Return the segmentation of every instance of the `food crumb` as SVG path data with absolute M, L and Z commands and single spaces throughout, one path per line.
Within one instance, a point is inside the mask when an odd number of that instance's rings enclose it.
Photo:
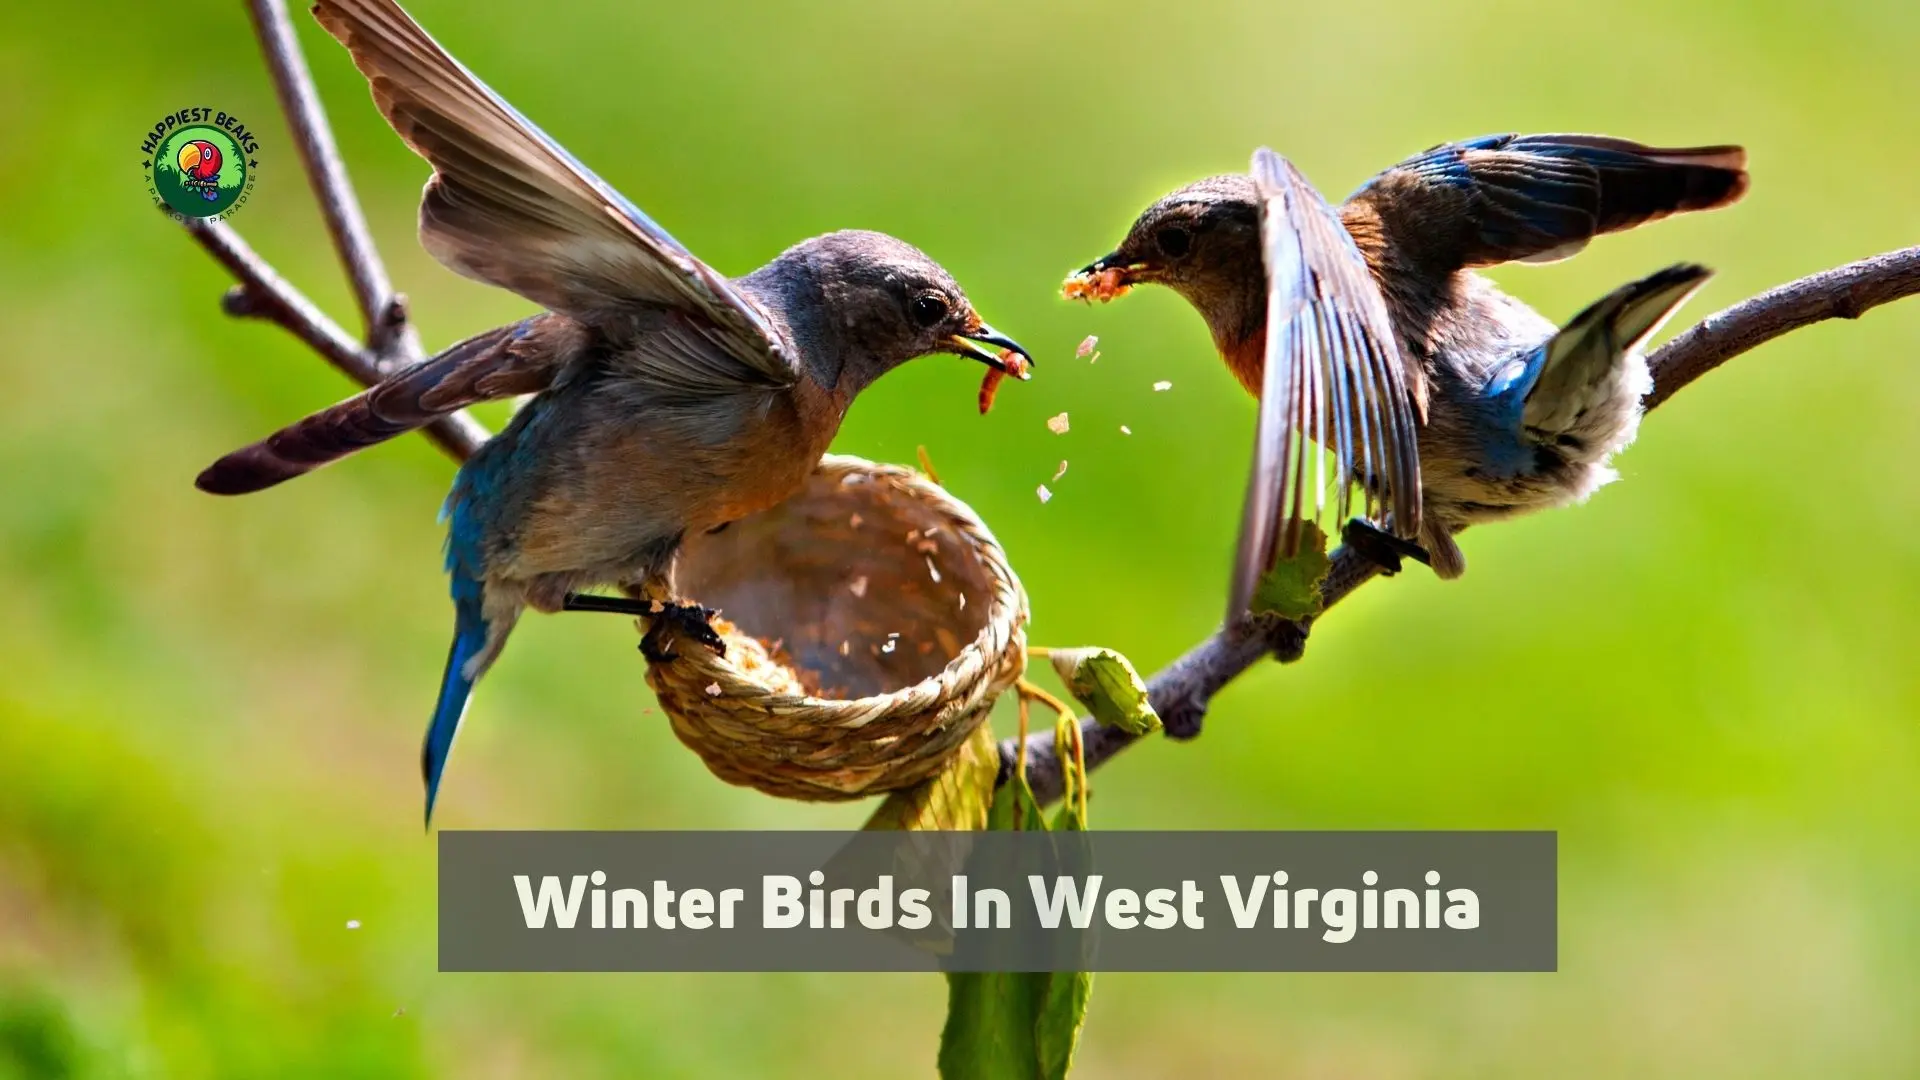
M 1088 335 L 1078 346 L 1075 354 L 1077 358 L 1085 358 L 1096 355 L 1095 351 L 1098 343 L 1098 337 L 1094 335 Z
M 1048 428 L 1055 434 L 1066 434 L 1070 429 L 1068 413 L 1064 411 L 1057 415 L 1049 418 L 1046 422 Z
M 1119 429 L 1123 435 L 1131 435 L 1133 430 L 1127 425 L 1122 424 Z
M 844 640 L 840 643 L 838 651 L 841 656 L 845 657 L 850 655 L 850 644 L 848 640 Z
M 863 598 L 866 593 L 869 580 L 867 576 L 863 575 L 853 580 L 849 585 L 849 591 L 856 597 Z
M 1131 286 L 1122 282 L 1123 272 L 1118 267 L 1110 267 L 1092 274 L 1076 273 L 1065 281 L 1062 288 L 1063 294 L 1069 299 L 1107 302 L 1130 291 Z
M 937 584 L 941 582 L 942 578 L 940 573 L 929 556 L 926 560 L 926 565 L 932 581 Z
M 1173 382 L 1166 380 L 1162 380 L 1154 383 L 1152 388 L 1157 392 L 1163 392 L 1171 389 Z
M 855 529 L 859 529 L 863 521 L 862 515 L 856 512 L 849 517 L 849 527 Z
M 347 930 L 358 930 L 361 926 L 361 922 L 357 919 L 348 919 L 345 925 Z
M 1041 484 L 1037 488 L 1036 494 L 1040 502 L 1044 504 L 1051 500 L 1053 494 L 1045 484 Z
M 1065 475 L 1068 469 L 1068 461 L 1062 460 L 1052 477 L 1050 482 L 1057 483 Z
M 708 696 L 715 697 L 721 696 L 723 690 L 717 682 L 711 682 L 703 690 Z
M 963 592 L 958 595 L 958 609 L 964 611 L 967 605 L 967 595 Z

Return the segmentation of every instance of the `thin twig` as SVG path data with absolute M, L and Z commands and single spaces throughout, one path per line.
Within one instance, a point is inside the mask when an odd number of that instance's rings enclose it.
M 1024 774 L 1027 737 L 1030 731 L 1030 704 L 1028 696 L 1016 690 L 1016 700 L 1018 725 L 1013 768 L 1017 777 Z M 1021 831 L 1023 827 L 1025 800 L 1016 798 L 1013 802 L 1012 811 L 1012 823 L 1013 831 Z
M 264 319 L 282 326 L 346 374 L 365 385 L 380 378 L 377 365 L 363 347 L 284 279 L 225 222 L 188 218 L 183 223 L 193 238 L 242 283 L 231 288 L 223 299 L 223 310 L 236 317 Z
M 1725 361 L 1793 330 L 1832 318 L 1856 318 L 1873 307 L 1920 292 L 1920 246 L 1869 258 L 1791 282 L 1707 317 L 1648 355 L 1655 385 L 1645 402 L 1650 410 Z M 1312 620 L 1282 624 L 1277 635 L 1261 635 L 1241 627 L 1221 629 L 1147 680 L 1150 699 L 1171 735 L 1195 735 L 1212 696 L 1276 649 L 1285 660 L 1299 656 Z M 1024 754 L 1027 780 L 1042 805 L 1060 797 L 1064 781 L 1054 732 L 1031 733 L 1019 747 L 1012 738 L 1001 742 L 1003 778 L 1015 757 Z M 1376 564 L 1343 546 L 1333 554 L 1331 572 L 1322 587 L 1323 608 L 1330 608 L 1379 573 Z M 1140 739 L 1084 716 L 1080 721 L 1086 768 L 1097 767 Z
M 364 321 L 367 345 L 383 374 L 419 361 L 423 355 L 416 333 L 408 320 L 404 299 L 393 290 L 340 157 L 333 134 L 297 40 L 284 0 L 250 0 L 249 7 L 259 42 L 310 183 L 327 224 L 335 248 L 352 285 Z
M 407 315 L 404 298 L 392 289 L 343 166 L 283 0 L 250 0 L 249 6 L 261 47 L 309 180 L 352 285 L 366 325 L 366 344 L 356 341 L 264 260 L 225 222 L 182 218 L 189 233 L 240 282 L 223 297 L 223 309 L 232 316 L 263 319 L 280 325 L 361 386 L 372 385 L 394 370 L 419 361 L 423 353 Z M 456 460 L 466 460 L 490 437 L 486 428 L 463 411 L 442 418 L 425 428 L 426 435 Z
M 1017 681 L 1016 688 L 1018 692 L 1051 708 L 1059 715 L 1070 718 L 1075 716 L 1074 710 L 1060 698 L 1050 693 L 1042 687 L 1023 678 Z
M 233 316 L 266 319 L 288 330 L 339 370 L 363 385 L 371 385 L 383 378 L 379 361 L 273 269 L 228 224 L 189 218 L 184 222 L 189 233 L 240 282 L 223 297 L 223 309 Z M 490 436 L 484 426 L 463 411 L 441 418 L 425 429 L 428 436 L 458 461 L 470 456 Z

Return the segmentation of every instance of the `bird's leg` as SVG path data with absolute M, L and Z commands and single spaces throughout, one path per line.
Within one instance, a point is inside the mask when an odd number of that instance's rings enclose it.
M 711 619 L 719 612 L 696 604 L 685 604 L 648 599 L 603 596 L 587 594 L 568 594 L 561 610 L 623 614 L 648 620 L 648 627 L 640 643 L 640 650 L 650 662 L 666 662 L 678 657 L 669 646 L 672 641 L 683 638 L 707 647 L 717 654 L 726 655 L 725 642 L 711 624 Z
M 1415 542 L 1394 535 L 1357 516 L 1347 522 L 1342 531 L 1343 542 L 1380 567 L 1385 575 L 1391 576 L 1402 568 L 1402 556 L 1411 558 L 1423 564 L 1431 565 L 1431 558 L 1427 550 Z
M 661 607 L 657 602 L 640 599 L 573 593 L 565 597 L 562 606 L 563 611 L 612 613 L 652 619 L 657 616 Z

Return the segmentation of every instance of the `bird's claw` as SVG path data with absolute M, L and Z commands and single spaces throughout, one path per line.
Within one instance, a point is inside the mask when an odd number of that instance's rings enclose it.
M 659 610 L 648 614 L 649 625 L 638 648 L 649 662 L 664 663 L 678 658 L 678 654 L 671 649 L 670 644 L 678 639 L 684 639 L 705 647 L 721 657 L 726 654 L 725 641 L 710 623 L 718 611 L 696 604 L 659 604 Z
M 1385 576 L 1391 576 L 1402 569 L 1402 556 L 1407 557 L 1426 565 L 1431 565 L 1431 557 L 1424 547 L 1413 541 L 1396 536 L 1358 517 L 1347 522 L 1342 531 L 1343 542 L 1377 565 Z

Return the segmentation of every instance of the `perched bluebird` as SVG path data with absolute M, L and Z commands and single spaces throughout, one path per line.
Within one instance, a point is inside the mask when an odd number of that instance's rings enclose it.
M 1466 566 L 1452 533 L 1467 525 L 1576 501 L 1614 477 L 1607 459 L 1633 438 L 1650 380 L 1640 346 L 1710 273 L 1697 265 L 1674 266 L 1616 290 L 1560 329 L 1471 270 L 1508 261 L 1548 262 L 1571 256 L 1594 237 L 1680 212 L 1721 207 L 1740 199 L 1747 187 L 1744 150 L 1733 146 L 1661 149 L 1613 138 L 1583 135 L 1497 135 L 1437 146 L 1374 177 L 1335 209 L 1289 163 L 1268 149 L 1255 154 L 1250 175 L 1213 176 L 1175 191 L 1141 213 L 1119 248 L 1067 279 L 1067 295 L 1109 300 L 1134 283 L 1159 283 L 1174 289 L 1199 311 L 1230 371 L 1261 401 L 1254 462 L 1230 598 L 1229 622 L 1245 612 L 1262 572 L 1298 550 L 1302 525 L 1323 510 L 1327 450 L 1332 450 L 1338 515 L 1347 517 L 1351 489 L 1360 489 L 1366 519 L 1349 525 L 1346 537 L 1391 570 L 1406 553 L 1452 579 Z
M 315 15 L 350 51 L 392 127 L 433 166 L 419 215 L 425 249 L 455 271 L 525 296 L 549 311 L 475 337 L 214 463 L 196 481 L 205 492 L 239 495 L 268 487 L 477 402 L 524 394 L 534 397 L 460 469 L 445 507 L 456 630 L 423 752 L 428 821 L 448 752 L 475 682 L 496 658 L 523 609 L 620 611 L 652 617 L 642 648 L 661 659 L 676 636 L 723 650 L 705 609 L 673 602 L 670 566 L 685 534 L 717 529 L 795 494 L 828 447 L 854 397 L 887 371 L 916 356 L 948 351 L 1026 378 L 1026 351 L 982 322 L 953 278 L 917 248 L 881 233 L 842 231 L 803 241 L 747 276 L 730 281 L 703 263 L 467 71 L 391 0 L 320 0 Z M 597 585 L 619 585 L 647 602 L 578 595 Z

